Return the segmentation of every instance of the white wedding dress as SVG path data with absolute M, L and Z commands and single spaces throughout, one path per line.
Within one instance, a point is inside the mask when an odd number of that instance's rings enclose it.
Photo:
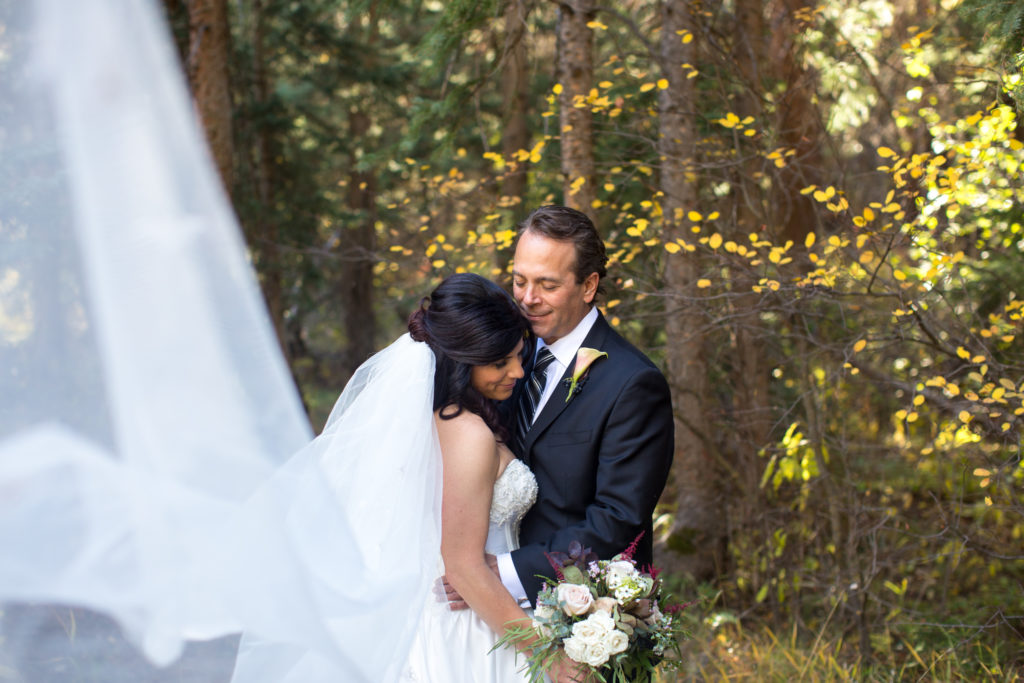
M 502 647 L 491 651 L 498 637 L 482 619 L 470 610 L 452 611 L 432 592 L 427 599 L 407 665 L 402 674 L 401 681 L 424 683 L 485 683 L 520 682 L 527 680 L 522 670 L 526 662 L 512 647 Z M 490 523 L 485 548 L 487 553 L 497 555 L 518 548 L 519 524 L 537 498 L 537 484 L 533 474 L 521 460 L 512 460 L 495 482 L 490 514 Z

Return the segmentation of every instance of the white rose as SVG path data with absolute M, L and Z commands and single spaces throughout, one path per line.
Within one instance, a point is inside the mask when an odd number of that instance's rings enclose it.
M 615 628 L 615 623 L 611 616 L 604 612 L 598 612 L 590 616 L 588 619 L 594 621 L 596 626 L 604 633 L 609 632 Z
M 608 633 L 615 629 L 615 624 L 611 617 L 603 612 L 595 612 L 582 621 L 575 623 L 572 628 L 573 637 L 578 638 L 589 646 L 593 644 L 603 643 Z
M 581 663 L 586 663 L 588 646 L 580 639 L 573 636 L 563 641 L 563 645 L 565 653 L 571 660 Z
M 614 628 L 605 638 L 605 644 L 610 655 L 614 655 L 623 652 L 628 648 L 629 640 L 625 632 Z
M 629 579 L 633 578 L 637 573 L 635 567 L 630 561 L 620 560 L 619 561 L 611 562 L 606 566 L 605 571 L 606 580 L 609 586 L 616 586 Z
M 603 642 L 598 642 L 588 645 L 586 650 L 584 663 L 594 667 L 599 667 L 604 665 L 608 661 L 610 654 L 607 648 Z
M 589 617 L 588 619 L 575 623 L 572 627 L 572 631 L 573 637 L 587 643 L 596 642 L 604 637 L 605 633 L 603 629 L 599 628 Z
M 535 617 L 542 620 L 550 620 L 554 616 L 555 610 L 549 605 L 540 603 L 534 611 Z
M 579 616 L 587 613 L 593 600 L 593 597 L 588 587 L 582 585 L 562 583 L 557 586 L 557 599 L 563 610 L 570 616 Z

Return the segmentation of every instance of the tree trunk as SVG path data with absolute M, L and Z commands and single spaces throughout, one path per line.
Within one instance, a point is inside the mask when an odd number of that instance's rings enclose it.
M 190 56 L 187 65 L 190 82 L 197 109 L 203 125 L 211 152 L 227 192 L 231 192 L 233 178 L 232 108 L 229 73 L 230 35 L 227 0 L 192 0 L 188 3 Z
M 257 125 L 254 143 L 253 175 L 255 180 L 257 198 L 262 209 L 249 227 L 249 242 L 256 246 L 262 291 L 281 346 L 289 362 L 294 360 L 287 338 L 285 326 L 282 268 L 280 263 L 278 226 L 274 216 L 275 159 L 273 135 L 265 116 L 263 121 Z M 264 35 L 265 21 L 263 0 L 254 0 L 252 6 L 252 47 L 253 101 L 261 107 L 267 107 L 270 99 L 270 89 L 264 52 Z
M 800 190 L 812 184 L 820 184 L 820 171 L 822 164 L 820 149 L 823 132 L 813 100 L 815 95 L 815 82 L 813 76 L 803 65 L 797 38 L 800 34 L 798 11 L 813 6 L 806 0 L 784 0 L 773 22 L 772 64 L 777 70 L 775 76 L 783 85 L 783 90 L 777 101 L 776 126 L 781 146 L 796 151 L 786 166 L 780 170 L 774 189 L 772 205 L 775 211 L 773 222 L 783 240 L 791 240 L 796 244 L 802 244 L 807 234 L 819 228 L 817 207 L 811 196 L 801 194 Z
M 764 359 L 764 341 L 767 333 L 760 321 L 760 296 L 752 291 L 762 273 L 737 265 L 731 278 L 731 336 L 733 361 L 730 376 L 732 407 L 731 416 L 736 428 L 730 431 L 729 457 L 736 477 L 737 509 L 732 518 L 737 526 L 757 524 L 763 514 L 760 478 L 764 466 L 758 453 L 770 439 L 771 407 L 768 394 L 770 365 Z M 742 119 L 754 117 L 753 126 L 763 125 L 763 101 L 769 66 L 765 58 L 765 38 L 764 3 L 759 0 L 737 0 L 735 39 L 733 46 L 734 60 L 742 78 L 742 92 L 736 99 L 737 115 Z M 765 234 L 769 221 L 765 197 L 758 179 L 763 176 L 764 156 L 752 152 L 748 137 L 736 134 L 737 157 L 742 160 L 733 179 L 735 202 L 733 236 L 738 242 L 750 234 Z
M 507 161 L 513 159 L 519 149 L 529 149 L 530 135 L 527 118 L 529 95 L 528 59 L 527 44 L 525 40 L 527 17 L 530 9 L 527 0 L 507 0 L 504 11 L 505 41 L 502 67 L 503 101 L 503 121 L 502 154 Z M 515 162 L 517 167 L 508 171 L 502 184 L 501 193 L 505 201 L 521 204 L 525 197 L 527 186 L 526 164 Z
M 376 350 L 376 338 L 377 322 L 374 304 L 373 270 L 375 262 L 376 240 L 377 169 L 364 167 L 355 152 L 366 139 L 373 122 L 365 107 L 353 107 L 349 113 L 350 138 L 354 141 L 354 150 L 349 162 L 348 205 L 357 217 L 354 224 L 345 229 L 346 240 L 341 246 L 343 252 L 341 276 L 338 286 L 343 311 L 345 333 L 348 342 L 345 357 L 345 371 L 348 377 Z M 372 56 L 378 37 L 378 26 L 376 8 L 372 8 L 365 18 L 368 52 Z M 365 65 L 367 69 L 373 69 L 373 59 L 368 57 Z
M 691 303 L 696 296 L 697 266 L 695 257 L 681 251 L 668 257 L 665 272 L 665 285 L 668 291 L 666 321 L 668 379 L 671 387 L 676 420 L 675 453 L 671 487 L 678 507 L 668 546 L 679 554 L 670 558 L 666 564 L 700 578 L 710 578 L 715 572 L 722 533 L 720 499 L 713 486 L 716 478 L 706 434 L 700 433 L 705 422 L 703 411 L 706 378 L 702 346 L 700 312 Z M 694 62 L 693 42 L 683 43 L 682 36 L 693 30 L 688 0 L 667 0 L 662 6 L 661 61 L 670 86 L 659 93 L 659 154 L 661 161 L 660 187 L 663 192 L 664 236 L 667 243 L 685 235 L 681 221 L 686 212 L 696 206 L 697 192 L 692 180 L 696 146 L 695 91 L 692 79 L 687 78 L 680 65 Z
M 586 25 L 595 17 L 594 0 L 561 0 L 559 4 L 557 64 L 558 82 L 563 88 L 559 96 L 560 114 L 561 166 L 563 177 L 564 205 L 589 213 L 596 197 L 592 121 L 592 113 L 585 101 L 592 87 L 593 77 L 593 30 Z
M 374 352 L 377 323 L 374 306 L 373 270 L 376 245 L 376 176 L 372 170 L 359 170 L 357 160 L 353 158 L 350 162 L 348 205 L 357 217 L 355 224 L 347 227 L 344 232 L 346 238 L 342 246 L 342 276 L 337 285 L 344 318 L 344 327 L 348 343 L 344 359 L 344 371 L 348 377 Z M 352 140 L 361 140 L 371 127 L 371 118 L 362 109 L 355 109 L 350 114 L 349 126 Z

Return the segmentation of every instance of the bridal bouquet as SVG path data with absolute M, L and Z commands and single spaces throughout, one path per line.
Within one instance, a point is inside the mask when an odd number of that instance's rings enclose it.
M 589 671 L 588 679 L 614 683 L 630 683 L 647 680 L 667 652 L 680 656 L 679 639 L 685 635 L 677 613 L 686 605 L 666 605 L 656 570 L 645 572 L 637 568 L 632 556 L 635 542 L 625 552 L 607 561 L 598 560 L 597 556 L 577 542 L 571 544 L 568 553 L 550 553 L 548 557 L 558 579 L 548 579 L 539 594 L 531 628 L 510 629 L 496 646 L 523 643 L 530 648 L 527 671 L 531 682 L 540 681 L 561 648 L 570 659 Z

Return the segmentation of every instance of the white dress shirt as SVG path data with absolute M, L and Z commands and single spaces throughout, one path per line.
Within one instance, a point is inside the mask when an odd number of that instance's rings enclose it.
M 598 318 L 598 309 L 594 306 L 569 334 L 548 345 L 541 340 L 534 353 L 546 346 L 554 357 L 546 370 L 546 382 L 533 417 L 535 421 L 555 389 L 558 381 L 573 360 L 584 340 Z M 499 575 L 503 584 L 523 608 L 531 607 L 509 552 L 497 556 Z

